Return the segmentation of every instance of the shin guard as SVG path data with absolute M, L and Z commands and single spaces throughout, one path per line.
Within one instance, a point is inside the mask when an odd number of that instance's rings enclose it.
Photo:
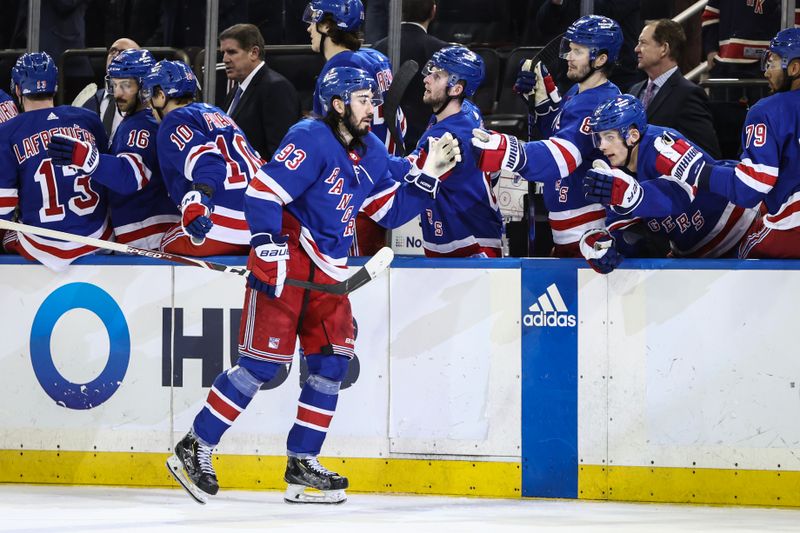
M 210 390 L 205 404 L 194 420 L 193 426 L 194 434 L 207 445 L 216 446 L 224 433 L 244 410 L 253 398 L 263 382 L 256 378 L 251 372 L 237 364 L 237 365 L 221 373 L 215 380 Z
M 297 418 L 289 433 L 287 441 L 287 452 L 289 456 L 299 458 L 314 457 L 319 454 L 337 405 L 340 382 L 331 380 L 316 374 L 311 374 L 303 386 L 298 403 Z

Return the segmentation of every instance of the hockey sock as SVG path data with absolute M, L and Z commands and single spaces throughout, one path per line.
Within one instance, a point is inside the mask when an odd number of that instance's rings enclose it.
M 209 445 L 216 446 L 224 433 L 244 410 L 253 398 L 263 382 L 254 376 L 251 372 L 237 364 L 237 365 L 221 373 L 215 380 L 208 395 L 205 405 L 195 418 L 193 425 L 193 430 L 196 436 Z
M 302 388 L 298 404 L 297 418 L 288 435 L 287 444 L 288 456 L 302 458 L 319 455 L 323 443 L 329 426 L 334 414 L 338 399 L 338 393 L 341 382 L 331 380 L 316 374 L 311 374 Z

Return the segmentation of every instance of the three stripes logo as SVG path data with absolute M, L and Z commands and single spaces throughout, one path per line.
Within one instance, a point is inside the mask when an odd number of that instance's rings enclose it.
M 523 315 L 523 323 L 525 326 L 546 327 L 575 327 L 577 322 L 576 315 L 570 313 L 555 283 L 552 283 L 546 290 L 529 308 L 530 313 Z

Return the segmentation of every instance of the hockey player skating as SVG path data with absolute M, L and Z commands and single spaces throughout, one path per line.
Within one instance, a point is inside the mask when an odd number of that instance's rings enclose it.
M 622 46 L 622 31 L 615 20 L 600 16 L 590 15 L 582 17 L 569 26 L 562 41 L 561 57 L 567 61 L 568 68 L 567 77 L 575 83 L 559 101 L 555 84 L 544 66 L 540 62 L 529 72 L 521 71 L 516 86 L 528 98 L 534 98 L 537 125 L 547 140 L 524 143 L 509 135 L 478 129 L 474 131 L 473 145 L 480 150 L 478 164 L 482 170 L 490 172 L 501 170 L 517 173 L 527 180 L 544 182 L 544 202 L 549 211 L 549 218 L 555 246 L 552 254 L 559 257 L 580 257 L 579 239 L 587 229 L 604 227 L 605 209 L 602 205 L 586 201 L 582 189 L 582 179 L 594 159 L 602 158 L 602 154 L 593 146 L 586 124 L 595 107 L 621 92 L 608 78 Z
M 261 169 L 246 190 L 245 211 L 252 235 L 248 280 L 239 335 L 239 358 L 236 365 L 216 377 L 206 402 L 186 436 L 175 446 L 175 455 L 168 459 L 169 470 L 200 503 L 219 490 L 211 460 L 212 452 L 226 430 L 246 408 L 262 384 L 271 380 L 280 368 L 291 361 L 298 337 L 310 373 L 300 393 L 296 420 L 287 437 L 286 502 L 337 503 L 344 502 L 348 479 L 321 466 L 318 456 L 337 405 L 339 388 L 354 354 L 354 325 L 348 296 L 301 289 L 283 283 L 287 277 L 329 284 L 347 277 L 347 251 L 352 241 L 355 218 L 360 207 L 383 227 L 398 227 L 431 205 L 441 183 L 460 158 L 457 141 L 449 134 L 429 141 L 427 149 L 406 176 L 392 177 L 386 147 L 369 129 L 378 89 L 368 72 L 350 67 L 331 68 L 320 85 L 324 119 L 303 119 L 291 128 L 272 160 Z M 306 488 L 318 489 L 322 494 L 305 494 Z
M 463 161 L 441 186 L 435 203 L 421 214 L 421 226 L 424 252 L 427 257 L 501 257 L 502 219 L 489 176 L 478 168 L 471 150 L 463 153 Z M 415 151 L 407 158 L 412 162 L 427 145 L 429 138 L 438 138 L 450 131 L 462 144 L 469 145 L 473 129 L 482 126 L 482 118 L 477 107 L 465 99 L 473 95 L 484 79 L 485 69 L 482 58 L 463 46 L 450 46 L 437 51 L 423 69 L 425 89 L 423 101 L 433 109 L 433 115 L 428 128 L 422 136 Z
M 755 207 L 762 203 L 767 213 L 757 220 L 739 250 L 739 258 L 800 258 L 800 149 L 798 138 L 800 134 L 800 28 L 791 28 L 780 31 L 770 42 L 768 53 L 764 55 L 763 68 L 773 94 L 758 101 L 749 111 L 745 120 L 741 141 L 743 150 L 737 165 L 710 165 L 694 152 L 666 145 L 660 153 L 671 163 L 665 174 L 701 191 L 707 191 L 723 196 L 738 206 Z
M 45 151 L 53 136 L 60 133 L 76 137 L 93 147 L 105 148 L 107 141 L 103 127 L 97 115 L 87 110 L 70 106 L 53 107 L 58 75 L 55 63 L 49 55 L 43 52 L 22 54 L 12 69 L 12 89 L 24 112 L 0 125 L 0 168 L 4 169 L 0 176 L 0 217 L 10 221 L 19 208 L 19 221 L 28 225 L 37 226 L 105 240 L 111 238 L 112 232 L 107 215 L 107 190 L 88 174 L 76 168 L 55 166 Z M 32 261 L 38 261 L 55 270 L 62 270 L 79 257 L 96 252 L 95 247 L 7 231 L 4 242 L 7 251 L 18 254 Z
M 588 124 L 597 145 L 614 168 L 610 168 L 601 160 L 596 168 L 590 169 L 584 179 L 584 189 L 588 199 L 610 206 L 606 228 L 589 229 L 581 238 L 581 252 L 593 268 L 600 273 L 609 273 L 619 264 L 624 256 L 639 257 L 648 255 L 647 244 L 650 236 L 657 235 L 668 239 L 673 257 L 726 257 L 734 255 L 740 241 L 757 216 L 756 210 L 737 207 L 721 197 L 707 192 L 697 194 L 683 182 L 667 179 L 659 179 L 672 164 L 658 151 L 665 146 L 685 152 L 691 150 L 708 163 L 717 163 L 675 130 L 648 124 L 644 107 L 640 101 L 631 95 L 620 95 L 596 108 Z
M 217 107 L 193 101 L 198 82 L 190 68 L 182 62 L 161 60 L 153 67 L 142 82 L 142 92 L 160 123 L 157 140 L 158 160 L 163 178 L 172 201 L 181 207 L 181 223 L 166 231 L 160 247 L 162 251 L 190 256 L 229 255 L 246 255 L 249 250 L 250 233 L 244 215 L 244 194 L 249 182 L 263 162 L 234 121 Z
M 143 79 L 155 63 L 149 51 L 142 49 L 129 49 L 118 54 L 109 64 L 106 81 L 108 93 L 114 96 L 116 105 L 124 117 L 117 130 L 111 145 L 111 155 L 99 155 L 99 161 L 84 155 L 94 149 L 79 139 L 63 135 L 54 135 L 48 148 L 48 154 L 56 165 L 74 165 L 93 176 L 116 183 L 117 190 L 109 190 L 109 208 L 116 241 L 141 248 L 157 250 L 166 231 L 179 223 L 180 217 L 175 202 L 170 200 L 158 165 L 156 141 L 159 125 L 139 93 Z

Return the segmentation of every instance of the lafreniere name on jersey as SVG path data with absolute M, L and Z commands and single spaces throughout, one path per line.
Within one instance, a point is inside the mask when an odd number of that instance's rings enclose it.
M 96 144 L 94 135 L 89 131 L 84 129 L 77 125 L 67 127 L 56 127 L 45 130 L 39 131 L 27 137 L 23 138 L 21 142 L 13 144 L 13 149 L 18 164 L 21 164 L 28 159 L 32 157 L 36 157 L 39 153 L 45 151 L 51 138 L 57 134 L 69 136 L 92 144 Z
M 577 323 L 577 319 L 576 315 L 570 313 L 555 283 L 547 287 L 546 291 L 538 297 L 537 301 L 528 308 L 530 312 L 523 315 L 523 325 L 530 327 L 575 327 Z

